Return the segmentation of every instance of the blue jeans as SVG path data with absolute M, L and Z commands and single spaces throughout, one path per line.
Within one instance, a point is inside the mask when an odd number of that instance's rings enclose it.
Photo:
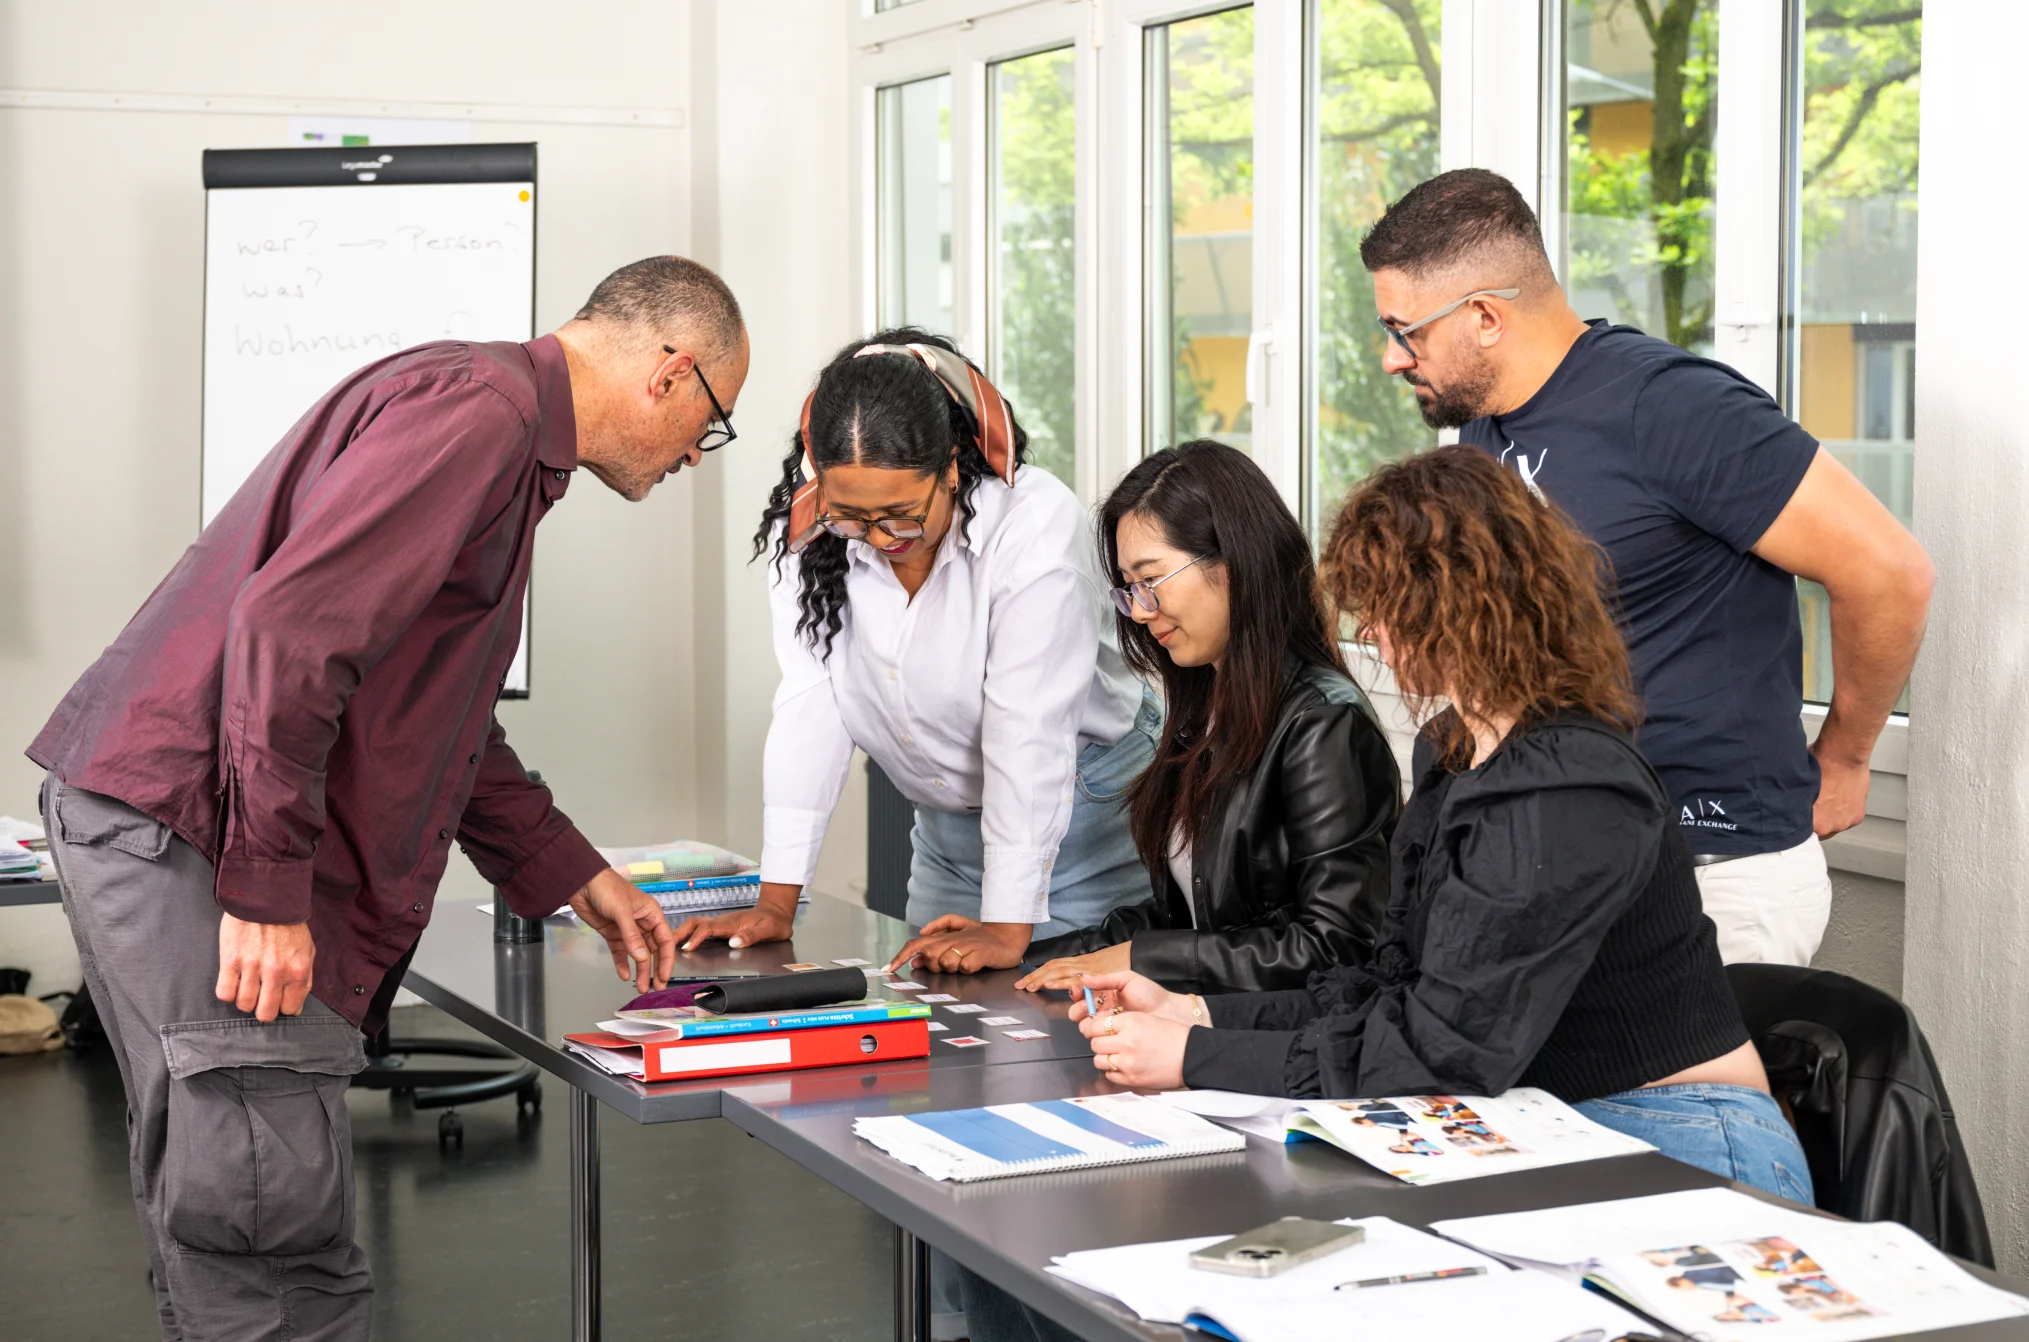
M 1577 1111 L 1602 1125 L 1650 1143 L 1666 1156 L 1807 1206 L 1814 1203 L 1813 1187 L 1805 1156 L 1796 1135 L 1775 1100 L 1764 1091 L 1728 1085 L 1690 1084 L 1637 1089 L 1575 1104 Z
M 1070 822 L 1052 867 L 1047 921 L 1036 925 L 1032 936 L 1038 941 L 1101 923 L 1113 909 L 1153 899 L 1151 879 L 1134 849 L 1125 802 L 1126 790 L 1151 763 L 1164 715 L 1158 702 L 1146 692 L 1135 722 L 1118 742 L 1089 744 L 1079 756 Z M 945 812 L 916 807 L 906 917 L 913 930 L 946 913 L 978 918 L 983 880 L 983 844 L 980 814 Z

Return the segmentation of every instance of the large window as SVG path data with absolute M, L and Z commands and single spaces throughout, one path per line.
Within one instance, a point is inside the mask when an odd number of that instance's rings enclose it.
M 1434 442 L 1408 387 L 1381 370 L 1386 337 L 1377 327 L 1371 279 L 1358 257 L 1361 238 L 1394 199 L 1439 170 L 1440 0 L 1318 0 L 1310 16 L 1312 154 L 1310 215 L 1312 238 L 1305 289 L 1314 358 L 1313 462 L 1310 489 L 1316 526 L 1327 525 L 1350 487 L 1380 463 Z
M 1567 138 L 1564 264 L 1559 270 L 1578 316 L 1610 318 L 1699 353 L 1712 353 L 1715 315 L 1713 238 L 1718 77 L 1718 0 L 1566 0 L 1563 40 Z
M 1149 372 L 1145 426 L 1149 451 L 1198 437 L 1214 437 L 1248 451 L 1253 427 L 1246 382 L 1253 304 L 1255 15 L 1251 8 L 1239 8 L 1147 29 L 1147 241 L 1147 338 Z
M 1076 289 L 1075 52 L 1068 47 L 992 64 L 988 71 L 990 259 L 988 356 L 990 375 L 1015 406 L 1027 434 L 1031 461 L 1075 487 Z
M 886 87 L 878 91 L 876 113 L 878 191 L 876 205 L 878 244 L 879 320 L 883 326 L 912 325 L 945 335 L 953 330 L 951 77 L 944 75 Z
M 1793 162 L 1796 214 L 1794 308 L 1795 413 L 1803 424 L 1907 526 L 1913 507 L 1915 301 L 1921 5 L 1913 0 L 1806 0 L 1803 23 L 1801 144 Z M 1828 608 L 1822 587 L 1799 584 L 1805 624 L 1805 694 L 1811 700 L 1828 701 L 1832 686 Z

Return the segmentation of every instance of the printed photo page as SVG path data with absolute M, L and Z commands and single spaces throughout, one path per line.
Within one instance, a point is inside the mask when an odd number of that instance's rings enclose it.
M 1649 1144 L 1598 1125 L 1546 1092 L 1521 1087 L 1496 1097 L 1442 1095 L 1299 1103 L 1286 1120 L 1289 1132 L 1321 1138 L 1409 1184 L 1430 1184 L 1651 1151 Z

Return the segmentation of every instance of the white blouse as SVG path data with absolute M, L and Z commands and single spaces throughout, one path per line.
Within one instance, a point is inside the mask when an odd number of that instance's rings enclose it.
M 762 880 L 803 886 L 812 875 L 857 743 L 912 802 L 937 811 L 981 813 L 984 862 L 982 921 L 1032 923 L 1047 922 L 1050 870 L 1069 824 L 1079 752 L 1090 743 L 1113 743 L 1127 733 L 1139 708 L 1142 688 L 1121 658 L 1088 516 L 1068 487 L 1038 467 L 1021 466 L 1012 487 L 988 477 L 973 490 L 975 516 L 961 531 L 956 519 L 913 601 L 874 547 L 849 540 L 844 621 L 826 661 L 797 633 L 800 559 L 769 564 L 774 645 L 782 673 L 765 750 Z

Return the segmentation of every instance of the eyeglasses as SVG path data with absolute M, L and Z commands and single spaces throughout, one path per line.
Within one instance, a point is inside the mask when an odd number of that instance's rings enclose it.
M 1378 319 L 1382 328 L 1391 340 L 1413 359 L 1420 357 L 1406 338 L 1412 333 L 1446 316 L 1476 298 L 1493 297 L 1511 301 L 1519 297 L 1519 287 L 1475 291 L 1417 321 L 1401 327 L 1391 326 L 1385 318 Z
M 730 417 L 718 401 L 701 368 L 694 359 L 693 369 L 712 407 L 713 416 L 699 440 L 698 449 L 702 454 L 720 449 L 735 440 L 737 435 L 730 423 Z M 666 344 L 661 347 L 666 354 L 673 355 L 679 353 L 676 349 Z
M 1155 580 L 1136 582 L 1111 588 L 1110 595 L 1117 610 L 1122 616 L 1131 618 L 1137 605 L 1144 611 L 1152 613 L 1160 609 L 1155 589 L 1177 575 L 1211 556 L 1199 556 Z
M 822 515 L 815 520 L 833 535 L 850 540 L 865 540 L 873 529 L 878 529 L 895 542 L 918 539 L 925 534 L 925 525 L 932 510 L 930 502 L 926 500 L 923 513 L 912 516 L 897 516 L 867 519 Z M 935 498 L 936 486 L 932 486 L 931 500 Z

